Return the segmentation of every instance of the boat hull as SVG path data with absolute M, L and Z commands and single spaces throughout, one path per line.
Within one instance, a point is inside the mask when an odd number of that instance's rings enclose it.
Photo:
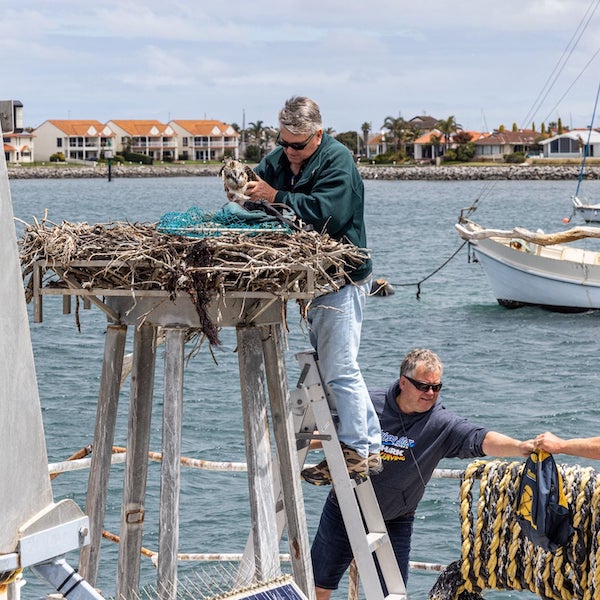
M 600 253 L 571 248 L 565 245 L 541 246 L 517 240 L 501 240 L 493 238 L 469 239 L 475 256 L 485 272 L 496 298 L 501 305 L 511 308 L 527 305 L 532 305 L 563 312 L 575 312 L 600 308 Z M 572 261 L 569 256 L 577 259 Z
M 586 222 L 600 222 L 600 206 L 596 205 L 583 205 L 574 207 L 574 211 L 576 215 L 580 216 Z

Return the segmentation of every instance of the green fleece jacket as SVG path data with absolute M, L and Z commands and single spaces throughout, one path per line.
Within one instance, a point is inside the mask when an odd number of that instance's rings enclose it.
M 274 202 L 286 204 L 306 223 L 312 225 L 317 231 L 326 232 L 334 239 L 366 249 L 367 243 L 364 219 L 364 184 L 352 156 L 346 147 L 329 135 L 324 133 L 321 143 L 317 149 L 304 164 L 297 180 L 293 180 L 288 160 L 282 148 L 278 147 L 266 156 L 254 170 L 257 174 L 278 191 Z M 372 268 L 371 258 L 367 258 L 364 263 L 348 274 L 353 281 L 360 281 L 370 275 Z

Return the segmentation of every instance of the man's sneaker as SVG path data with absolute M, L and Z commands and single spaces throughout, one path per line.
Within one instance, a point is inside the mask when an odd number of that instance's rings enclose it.
M 367 461 L 368 471 L 369 476 L 377 475 L 382 472 L 383 466 L 381 456 L 379 452 L 369 454 Z
M 301 471 L 301 477 L 309 483 L 320 486 L 323 485 L 328 485 L 332 483 L 329 469 L 326 460 L 323 460 L 315 466 L 306 468 Z
M 367 459 L 363 458 L 353 449 L 341 442 L 341 446 L 350 478 L 358 479 L 365 478 L 369 475 L 369 470 L 367 466 Z M 306 481 L 314 485 L 328 485 L 332 483 L 330 471 L 325 459 L 315 466 L 306 468 L 301 471 L 301 477 Z

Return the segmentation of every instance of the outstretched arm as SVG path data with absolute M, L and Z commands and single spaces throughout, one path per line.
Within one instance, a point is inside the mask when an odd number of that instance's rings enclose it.
M 600 459 L 600 437 L 563 439 L 550 432 L 546 432 L 537 436 L 534 441 L 536 447 L 554 454 L 564 454 L 586 458 L 595 459 Z
M 505 457 L 516 456 L 528 456 L 534 448 L 533 440 L 529 440 L 521 441 L 494 431 L 489 431 L 485 436 L 482 447 L 486 455 L 491 456 Z

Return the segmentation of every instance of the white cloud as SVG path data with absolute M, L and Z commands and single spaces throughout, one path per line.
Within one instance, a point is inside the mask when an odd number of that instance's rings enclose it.
M 313 95 L 322 105 L 325 120 L 338 131 L 358 128 L 366 120 L 378 127 L 388 115 L 402 114 L 406 119 L 424 112 L 443 118 L 452 115 L 467 128 L 481 128 L 484 119 L 491 127 L 523 120 L 587 11 L 599 3 L 588 0 L 507 0 L 495 3 L 466 0 L 431 0 L 419 3 L 388 0 L 366 3 L 351 0 L 305 0 L 300 8 L 296 0 L 279 0 L 276 11 L 271 0 L 230 0 L 226 3 L 150 0 L 143 1 L 109 0 L 92 5 L 73 0 L 29 0 L 21 9 L 17 3 L 3 13 L 2 54 L 11 58 L 3 62 L 3 87 L 6 97 L 23 101 L 25 124 L 35 126 L 47 119 L 70 115 L 101 119 L 146 117 L 151 114 L 180 118 L 209 117 L 239 122 L 244 109 L 251 119 L 274 124 L 279 107 L 287 96 L 298 93 Z M 535 119 L 539 124 L 600 45 L 599 10 L 580 40 L 546 104 Z M 597 83 L 598 58 L 555 110 L 578 125 L 588 118 Z

